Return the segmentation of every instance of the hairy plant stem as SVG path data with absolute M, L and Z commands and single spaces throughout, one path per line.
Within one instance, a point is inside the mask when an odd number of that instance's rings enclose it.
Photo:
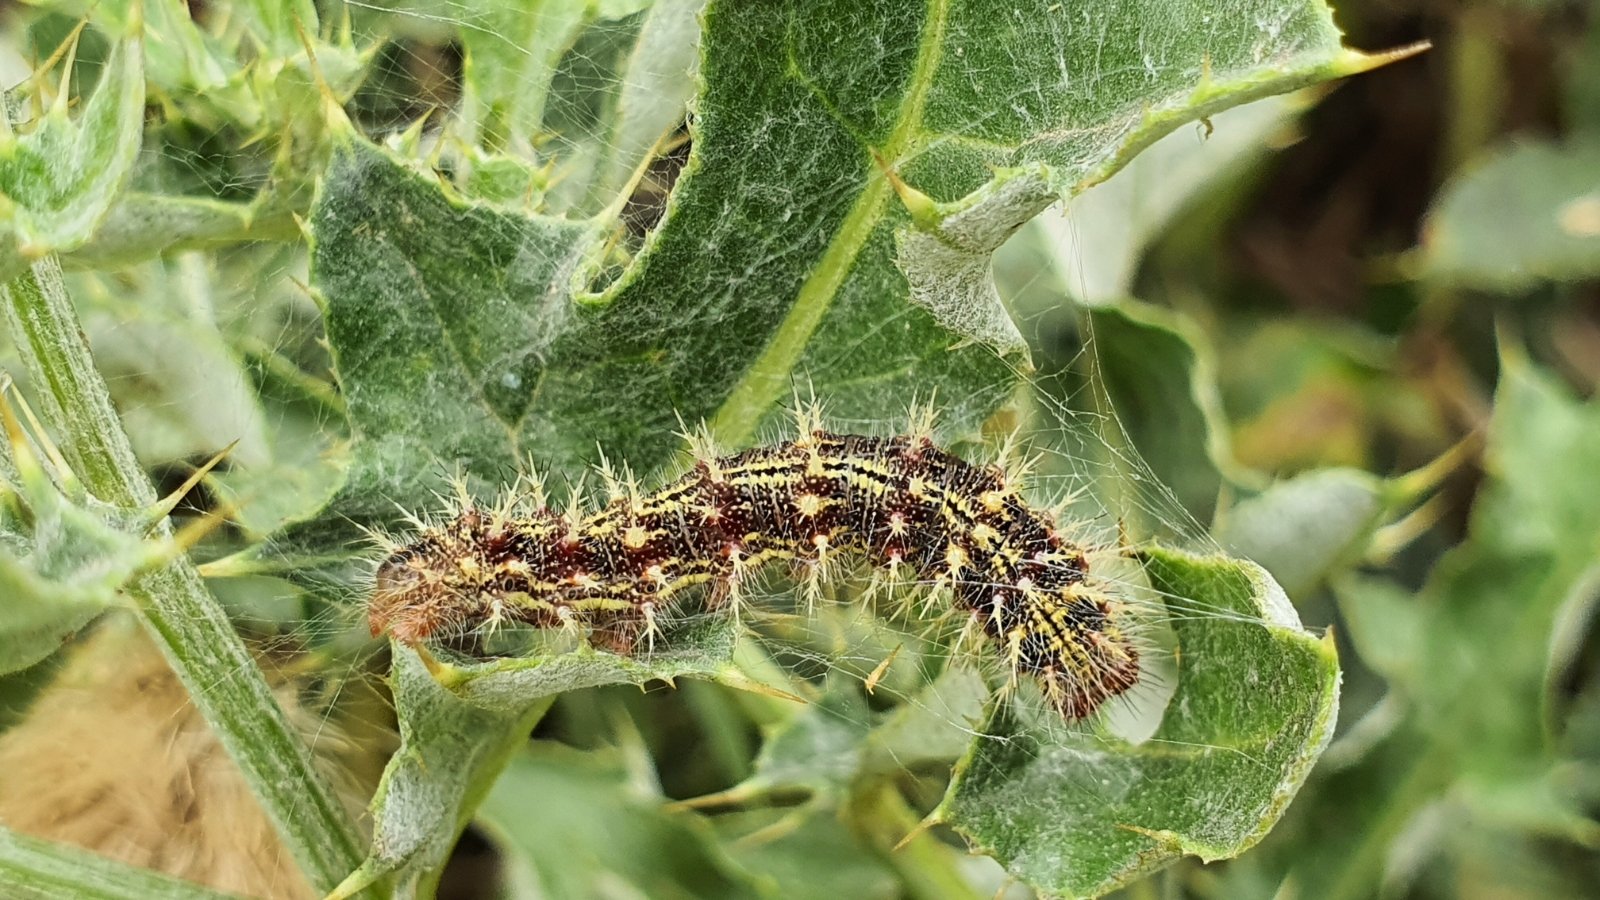
M 174 900 L 224 900 L 232 896 L 149 870 L 131 866 L 73 847 L 21 835 L 0 826 L 0 880 L 7 888 L 7 896 L 48 898 L 68 896 L 85 900 L 141 900 L 152 896 Z
M 188 559 L 181 556 L 128 585 L 143 621 L 196 705 L 238 767 L 310 883 L 323 891 L 340 882 L 362 859 L 356 832 L 327 784 L 315 771 L 309 749 L 291 726 L 259 667 Z M 157 500 L 155 490 L 134 455 L 65 290 L 58 261 L 52 256 L 39 261 L 0 288 L 0 309 L 37 393 L 38 408 L 85 488 L 101 500 L 128 509 L 150 509 Z M 155 538 L 171 535 L 165 520 L 153 532 Z

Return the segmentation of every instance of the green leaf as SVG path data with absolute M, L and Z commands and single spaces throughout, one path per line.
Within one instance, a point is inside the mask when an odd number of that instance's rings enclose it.
M 854 678 L 836 677 L 820 697 L 771 733 L 763 743 L 751 776 L 725 793 L 724 800 L 748 801 L 760 796 L 784 792 L 802 791 L 837 802 L 861 771 L 865 746 L 873 723 L 867 705 Z
M 629 784 L 627 771 L 608 754 L 578 751 L 542 742 L 514 757 L 482 805 L 478 820 L 505 854 L 509 879 L 521 897 L 585 897 L 625 894 L 639 897 L 726 898 L 758 896 L 719 851 L 706 826 L 690 812 L 670 813 L 661 808 L 660 797 L 644 796 Z
M 62 571 L 50 549 L 60 549 L 56 540 L 34 553 L 20 556 L 0 546 L 0 591 L 8 600 L 0 619 L 0 675 L 18 671 L 46 658 L 106 608 L 118 604 L 117 591 L 139 571 L 152 565 L 154 553 L 90 516 L 78 514 L 76 526 L 57 536 L 71 539 L 75 557 L 80 551 L 87 557 L 76 570 Z
M 137 455 L 148 465 L 208 457 L 233 443 L 229 463 L 247 467 L 263 466 L 271 459 L 267 441 L 268 428 L 259 399 L 239 359 L 228 348 L 214 325 L 194 321 L 192 317 L 165 316 L 149 302 L 136 307 L 86 316 L 86 328 L 95 349 L 97 365 L 110 387 Z
M 1138 264 L 1148 244 L 1160 236 L 1174 217 L 1221 179 L 1268 152 L 1267 138 L 1275 131 L 1286 129 L 1297 113 L 1309 104 L 1303 97 L 1272 97 L 1226 111 L 1193 128 L 1179 129 L 1155 142 L 1112 178 L 1083 192 L 1068 204 L 1064 216 L 1042 215 L 1027 227 L 1048 248 L 1055 281 L 1049 305 L 1059 305 L 1062 293 L 1087 306 L 1115 305 L 1132 295 Z
M 1441 560 L 1422 593 L 1430 611 L 1424 627 L 1426 680 L 1422 684 L 1423 721 L 1439 741 L 1464 732 L 1483 735 L 1466 757 L 1469 764 L 1491 767 L 1536 763 L 1544 757 L 1549 695 L 1550 646 L 1555 630 L 1569 606 L 1593 601 L 1576 589 L 1590 584 L 1590 573 L 1600 555 L 1600 508 L 1589 502 L 1588 485 L 1600 470 L 1600 402 L 1580 403 L 1550 377 L 1509 350 L 1503 353 L 1503 370 L 1485 454 L 1490 477 L 1474 506 L 1468 540 Z M 1476 663 L 1482 657 L 1496 660 L 1491 668 Z M 1484 656 L 1462 652 L 1467 647 L 1479 647 Z
M 125 194 L 114 204 L 89 242 L 64 255 L 64 262 L 75 268 L 118 269 L 174 251 L 224 246 L 254 240 L 285 240 L 299 235 L 291 216 L 262 214 L 252 205 L 210 199 L 133 191 Z
M 620 79 L 615 115 L 605 146 L 607 158 L 598 176 L 597 189 L 603 195 L 610 196 L 621 190 L 636 169 L 648 159 L 657 142 L 680 126 L 694 91 L 694 80 L 685 76 L 693 62 L 699 35 L 699 16 L 707 0 L 655 0 L 640 27 L 639 37 Z
M 1420 649 L 1425 638 L 1426 614 L 1414 594 L 1389 580 L 1353 576 L 1340 579 L 1333 584 L 1343 622 L 1348 630 L 1348 636 L 1363 661 L 1392 684 L 1405 689 L 1413 689 L 1424 673 Z
M 232 896 L 149 870 L 127 865 L 80 849 L 18 834 L 0 826 L 0 882 L 6 885 L 8 897 L 24 900 L 144 900 L 160 897 L 169 900 L 224 900 Z
M 319 18 L 317 8 L 313 0 L 247 0 L 236 7 L 237 14 L 250 26 L 255 38 L 278 57 L 290 57 L 303 51 L 303 35 L 318 34 Z
M 1233 553 L 1265 567 L 1289 595 L 1299 595 L 1316 587 L 1336 566 L 1350 563 L 1366 548 L 1376 530 L 1393 510 L 1398 492 L 1381 479 L 1360 470 L 1335 468 L 1314 471 L 1282 481 L 1253 497 L 1240 501 L 1218 518 L 1217 539 Z
M 145 537 L 153 522 L 149 517 L 103 503 L 87 495 L 76 476 L 52 459 L 40 460 L 33 446 L 55 451 L 46 437 L 26 435 L 8 398 L 0 397 L 0 415 L 4 416 L 7 443 L 0 455 L 0 497 L 18 520 L 0 547 L 0 595 L 8 599 L 0 611 L 0 675 L 26 668 L 54 653 L 69 637 L 118 600 L 118 592 L 138 574 L 161 564 L 169 554 L 170 544 Z
M 42 585 L 31 577 L 25 562 L 14 558 L 8 552 L 0 551 L 0 588 L 6 591 L 12 605 L 0 621 L 0 676 L 25 669 L 50 656 L 74 634 L 94 619 L 112 600 L 110 595 L 82 600 L 75 597 L 65 597 L 41 589 Z
M 129 191 L 114 204 L 92 240 L 67 257 L 69 266 L 105 269 L 121 267 L 175 250 L 211 248 L 262 240 L 299 242 L 317 178 L 325 168 L 329 146 L 325 117 L 313 114 L 331 100 L 346 101 L 367 75 L 367 66 L 384 41 L 371 39 L 358 49 L 347 17 L 320 30 L 316 5 L 308 0 L 234 3 L 217 10 L 197 8 L 198 24 L 182 0 L 113 0 L 92 4 L 74 0 L 51 0 L 50 6 L 79 15 L 91 10 L 102 24 L 137 31 L 143 8 L 146 73 L 152 105 L 159 103 L 162 116 L 151 116 L 145 150 L 137 161 Z
M 415 651 L 395 644 L 391 683 L 400 724 L 401 746 L 388 763 L 372 807 L 375 834 L 368 858 L 334 894 L 342 898 L 382 878 L 394 878 L 407 897 L 438 872 L 456 839 L 500 771 L 527 740 L 529 730 L 559 693 L 600 685 L 628 683 L 642 685 L 687 675 L 743 682 L 731 665 L 734 631 L 729 621 L 712 620 L 672 633 L 670 649 L 647 658 L 623 657 L 585 647 L 561 653 L 448 664 L 435 676 Z
M 1177 689 L 1153 738 L 1132 746 L 1109 736 L 1040 728 L 1021 719 L 1020 707 L 999 702 L 981 732 L 995 737 L 978 741 L 959 765 L 946 798 L 933 815 L 959 830 L 974 846 L 1004 862 L 1013 874 L 1047 893 L 1074 896 L 1100 895 L 1189 853 L 1210 861 L 1235 856 L 1259 841 L 1282 814 L 1330 737 L 1337 711 L 1339 671 L 1331 642 L 1304 633 L 1277 585 L 1258 566 L 1221 557 L 1198 557 L 1153 547 L 1144 554 L 1153 588 L 1215 615 L 1173 617 L 1179 654 Z
M 1525 291 L 1547 281 L 1573 281 L 1600 276 L 1600 139 L 1578 137 L 1565 144 L 1524 142 L 1501 147 L 1445 187 L 1426 223 L 1423 243 L 1425 273 L 1431 278 L 1460 285 L 1507 292 Z
M 1376 623 L 1358 618 L 1404 602 L 1392 588 L 1358 584 L 1342 592 L 1341 605 L 1356 614 L 1353 630 L 1387 629 L 1378 641 L 1369 634 L 1360 644 L 1414 709 L 1386 752 L 1341 776 L 1384 782 L 1358 810 L 1342 796 L 1330 797 L 1348 826 L 1327 837 L 1323 853 L 1296 861 L 1295 879 L 1326 897 L 1349 900 L 1370 895 L 1381 859 L 1406 823 L 1442 795 L 1468 798 L 1477 810 L 1468 824 L 1483 826 L 1493 819 L 1515 819 L 1515 827 L 1593 847 L 1600 833 L 1573 791 L 1552 786 L 1568 776 L 1553 735 L 1563 729 L 1553 678 L 1569 662 L 1561 652 L 1573 623 L 1583 621 L 1594 601 L 1595 559 L 1600 558 L 1600 509 L 1590 502 L 1589 484 L 1600 470 L 1600 402 L 1582 402 L 1511 348 L 1502 348 L 1502 369 L 1485 451 L 1486 480 L 1474 504 L 1467 539 L 1444 555 L 1413 602 L 1398 616 Z
M 1307 472 L 1276 483 L 1220 512 L 1214 525 L 1215 536 L 1230 553 L 1264 566 L 1287 592 L 1296 596 L 1312 591 L 1340 569 L 1350 567 L 1374 549 L 1379 556 L 1391 553 L 1414 536 L 1404 520 L 1394 521 L 1401 512 L 1427 498 L 1447 475 L 1457 468 L 1473 446 L 1470 440 L 1458 444 L 1435 460 L 1407 474 L 1384 479 L 1358 469 L 1330 468 Z M 1392 522 L 1397 538 L 1387 540 L 1382 530 Z M 1387 618 L 1380 613 L 1372 620 L 1376 626 Z M 1425 509 L 1420 506 L 1413 516 L 1426 516 Z M 1381 599 L 1373 602 L 1388 607 Z
M 188 4 L 179 0 L 144 0 L 140 3 L 148 28 L 147 64 L 149 80 L 166 91 L 208 93 L 224 87 L 237 70 L 237 66 L 223 54 L 218 52 L 193 21 Z M 314 24 L 307 22 L 306 27 L 314 33 Z M 111 8 L 119 4 L 104 4 Z
M 68 93 L 65 83 L 39 121 L 8 125 L 0 135 L 0 280 L 8 280 L 22 271 L 27 261 L 56 251 L 71 250 L 87 242 L 128 181 L 141 142 L 144 106 L 144 82 L 141 25 L 135 17 L 128 35 L 114 45 L 95 91 L 75 121 L 68 113 Z
M 799 809 L 764 809 L 748 813 L 723 813 L 712 820 L 725 843 L 726 852 L 766 888 L 765 895 L 792 900 L 837 900 L 842 897 L 866 900 L 898 900 L 908 893 L 887 862 L 870 853 L 850 831 L 840 828 L 837 816 L 832 810 L 809 806 Z
M 1086 312 L 1098 377 L 1123 432 L 1156 477 L 1197 521 L 1211 520 L 1226 473 L 1245 481 L 1251 475 L 1233 463 L 1221 401 L 1215 388 L 1214 366 L 1206 338 L 1187 317 L 1126 299 L 1115 307 L 1092 308 Z
M 468 16 L 461 24 L 463 58 L 461 116 L 467 127 L 464 138 L 491 147 L 530 147 L 544 118 L 545 105 L 558 62 L 591 16 L 593 3 L 570 0 L 494 0 L 464 10 L 453 5 L 444 11 L 450 19 L 459 19 L 465 11 Z
M 54 0 L 46 5 L 59 12 L 75 17 L 85 17 L 92 13 L 103 30 L 137 34 L 144 20 L 146 44 L 144 51 L 146 75 L 152 89 L 163 92 L 212 92 L 223 88 L 238 68 L 194 22 L 187 4 L 179 0 L 105 0 L 90 2 Z
M 407 169 L 378 148 L 356 140 L 338 145 L 314 215 L 313 283 L 327 303 L 325 320 L 351 419 L 361 439 L 346 488 L 333 510 L 361 519 L 391 518 L 394 502 L 418 505 L 428 502 L 442 466 L 460 466 L 494 484 L 514 473 L 522 447 L 542 446 L 545 432 L 560 425 L 539 414 L 533 402 L 544 394 L 548 359 L 574 330 L 596 341 L 594 329 L 582 327 L 594 313 L 571 302 L 575 271 L 591 251 L 593 224 L 540 216 L 527 217 L 446 197 L 433 179 Z
M 868 763 L 873 770 L 883 773 L 897 773 L 909 768 L 934 764 L 949 765 L 966 753 L 973 742 L 969 723 L 981 721 L 984 708 L 992 694 L 983 677 L 971 667 L 949 667 L 924 687 L 919 698 L 896 708 L 869 736 Z
M 708 419 L 725 442 L 745 445 L 797 385 L 809 384 L 840 416 L 886 420 L 902 415 L 910 396 L 937 392 L 953 431 L 970 430 L 1008 398 L 1026 360 L 987 276 L 989 252 L 1051 200 L 1111 174 L 1137 150 L 1180 123 L 1253 98 L 1367 68 L 1373 60 L 1341 49 L 1325 8 L 1306 2 L 1267 3 L 1255 16 L 1210 16 L 1200 4 L 1119 4 L 1069 10 L 1056 3 L 996 4 L 937 1 L 909 16 L 904 6 L 721 4 L 706 9 L 692 159 L 673 192 L 669 213 L 618 282 L 593 297 L 577 290 L 598 269 L 597 235 L 608 226 L 507 213 L 452 200 L 437 182 L 358 142 L 338 148 L 313 215 L 313 286 L 325 300 L 329 334 L 361 443 L 347 491 L 324 518 L 387 516 L 388 501 L 424 504 L 442 464 L 497 483 L 529 452 L 547 469 L 571 474 L 600 448 L 644 473 L 677 449 L 677 420 Z
M 750 805 L 764 801 L 781 805 L 801 793 L 825 809 L 839 807 L 871 778 L 895 780 L 917 766 L 947 767 L 967 751 L 974 740 L 968 723 L 978 721 L 992 692 L 981 675 L 970 667 L 948 667 L 935 679 L 921 687 L 916 697 L 885 715 L 873 714 L 861 692 L 861 676 L 834 669 L 819 695 L 769 730 L 747 779 L 699 803 Z M 915 664 L 903 659 L 907 669 Z

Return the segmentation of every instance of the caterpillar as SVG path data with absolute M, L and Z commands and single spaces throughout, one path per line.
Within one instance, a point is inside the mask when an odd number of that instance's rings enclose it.
M 622 654 L 654 646 L 663 620 L 696 601 L 705 609 L 739 608 L 742 588 L 755 571 L 778 561 L 797 567 L 810 594 L 846 559 L 862 560 L 891 578 L 910 578 L 934 591 L 945 591 L 1016 675 L 1031 676 L 1064 719 L 1079 720 L 1138 683 L 1141 659 L 1126 606 L 1091 577 L 1085 549 L 1062 535 L 1053 517 L 1030 506 L 1021 494 L 1020 476 L 997 465 L 975 465 L 937 446 L 927 434 L 888 436 L 831 433 L 802 420 L 799 438 L 720 456 L 698 444 L 695 463 L 685 474 L 649 493 L 603 469 L 611 499 L 599 510 L 558 512 L 544 505 L 542 491 L 510 492 L 506 501 L 488 509 L 464 497 L 452 518 L 388 545 L 389 553 L 377 567 L 368 613 L 371 631 L 413 645 L 439 633 L 517 622 L 543 628 L 580 627 L 599 644 Z

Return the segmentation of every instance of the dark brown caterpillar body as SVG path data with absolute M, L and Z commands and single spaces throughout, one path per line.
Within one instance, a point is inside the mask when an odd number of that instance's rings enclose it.
M 954 608 L 967 612 L 1016 673 L 1032 676 L 1065 717 L 1079 719 L 1137 683 L 1140 659 L 1121 604 L 1091 584 L 1083 550 L 1059 535 L 1052 519 L 1027 504 L 999 467 L 971 465 L 922 438 L 843 435 L 814 430 L 808 437 L 698 461 L 692 471 L 651 493 L 619 488 L 604 508 L 582 516 L 541 509 L 526 515 L 467 506 L 450 522 L 428 529 L 381 563 L 368 615 L 372 630 L 412 644 L 439 632 L 514 621 L 545 627 L 582 625 L 619 653 L 656 639 L 656 623 L 695 596 L 712 608 L 738 602 L 741 582 L 766 562 L 785 560 L 804 568 L 813 587 L 843 557 L 854 557 L 890 574 L 952 592 Z

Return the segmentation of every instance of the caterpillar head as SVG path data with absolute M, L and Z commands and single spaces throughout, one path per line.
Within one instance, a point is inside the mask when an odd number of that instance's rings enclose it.
M 557 625 L 555 585 L 530 577 L 561 547 L 561 537 L 570 530 L 563 518 L 545 509 L 523 519 L 468 506 L 448 523 L 425 529 L 409 543 L 394 550 L 378 567 L 367 615 L 373 636 L 386 633 L 405 643 L 415 643 L 437 633 L 454 631 L 468 625 L 491 627 L 511 618 L 542 626 Z
M 427 529 L 383 560 L 376 569 L 374 589 L 368 607 L 369 626 L 374 637 L 387 632 L 404 643 L 416 643 L 477 613 L 488 582 L 481 551 L 484 516 L 472 507 L 445 525 Z

